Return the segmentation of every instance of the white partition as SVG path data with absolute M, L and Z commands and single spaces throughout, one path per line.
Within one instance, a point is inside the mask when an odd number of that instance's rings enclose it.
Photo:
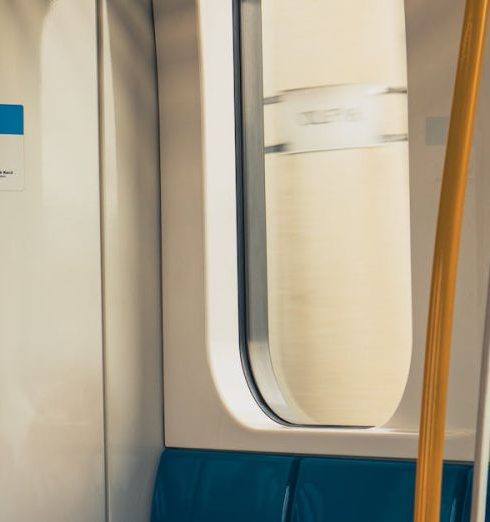
M 102 522 L 105 517 L 101 294 L 98 140 L 96 7 L 94 0 L 62 1 L 0 0 L 0 103 L 25 105 L 25 180 L 23 190 L 0 192 L 0 521 L 27 522 L 34 519 L 45 522 Z
M 157 94 L 151 1 L 83 0 L 0 0 L 0 104 L 24 105 L 24 183 L 0 189 L 0 520 L 7 522 L 147 522 L 156 468 L 163 445 L 161 362 L 160 227 Z

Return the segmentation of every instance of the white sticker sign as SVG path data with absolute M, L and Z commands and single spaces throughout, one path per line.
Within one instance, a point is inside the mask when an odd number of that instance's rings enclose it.
M 16 191 L 23 190 L 24 186 L 24 108 L 20 105 L 0 105 L 0 191 Z
M 283 92 L 277 98 L 277 115 L 282 135 L 282 142 L 279 152 L 289 154 L 380 146 L 388 141 L 406 141 L 407 137 L 406 133 L 392 134 L 386 120 L 392 119 L 404 121 L 403 113 L 407 110 L 401 105 L 396 108 L 399 113 L 387 118 L 393 107 L 387 103 L 387 95 L 392 91 L 383 86 L 354 84 L 349 85 L 326 86 L 300 89 Z M 395 90 L 394 92 L 406 95 L 406 91 Z

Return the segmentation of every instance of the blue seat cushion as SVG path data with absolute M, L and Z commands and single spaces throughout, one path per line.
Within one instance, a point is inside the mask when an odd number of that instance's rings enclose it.
M 318 458 L 303 458 L 299 468 L 292 522 L 323 522 L 340 520 L 344 522 L 413 522 L 413 516 L 415 481 L 415 463 L 406 461 L 362 460 Z M 444 469 L 441 522 L 462 522 L 466 513 L 466 504 L 469 500 L 471 470 L 471 466 L 460 464 L 446 464 Z
M 290 456 L 267 454 L 166 449 L 161 458 L 156 483 L 152 509 L 152 522 L 395 522 L 412 522 L 415 484 L 415 461 L 402 461 Z M 447 463 L 444 468 L 441 522 L 469 522 L 472 465 Z
M 289 457 L 257 454 L 167 449 L 163 454 L 159 468 L 153 503 L 152 522 L 273 522 L 282 520 L 286 493 L 288 489 L 293 458 Z

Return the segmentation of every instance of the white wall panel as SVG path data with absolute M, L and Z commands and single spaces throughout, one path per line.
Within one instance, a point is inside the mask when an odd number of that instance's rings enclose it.
M 163 447 L 161 333 L 160 214 L 158 112 L 154 37 L 151 0 L 103 0 L 102 5 L 102 51 L 101 55 L 102 75 L 102 183 L 103 245 L 106 415 L 108 522 L 146 522 L 150 519 L 151 498 L 158 461 Z
M 148 521 L 155 473 L 163 442 L 161 354 L 160 213 L 157 91 L 151 2 L 135 0 L 61 0 L 56 1 L 0 0 L 0 103 L 25 105 L 25 190 L 0 192 L 0 520 L 7 522 L 103 522 Z
M 98 139 L 96 13 L 94 0 L 59 1 L 0 0 L 0 104 L 16 103 L 25 105 L 25 185 L 22 191 L 0 193 L 0 521 L 99 522 L 104 520 L 102 357 Z

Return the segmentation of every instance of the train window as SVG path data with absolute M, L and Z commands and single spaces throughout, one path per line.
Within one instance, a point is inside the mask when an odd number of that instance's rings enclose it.
M 241 161 L 243 204 L 245 338 L 244 355 L 255 391 L 271 414 L 288 423 L 304 425 L 343 426 L 372 426 L 384 424 L 396 410 L 404 390 L 410 365 L 412 345 L 411 269 L 405 19 L 403 0 L 261 0 L 242 0 L 240 7 L 240 67 L 242 140 Z

